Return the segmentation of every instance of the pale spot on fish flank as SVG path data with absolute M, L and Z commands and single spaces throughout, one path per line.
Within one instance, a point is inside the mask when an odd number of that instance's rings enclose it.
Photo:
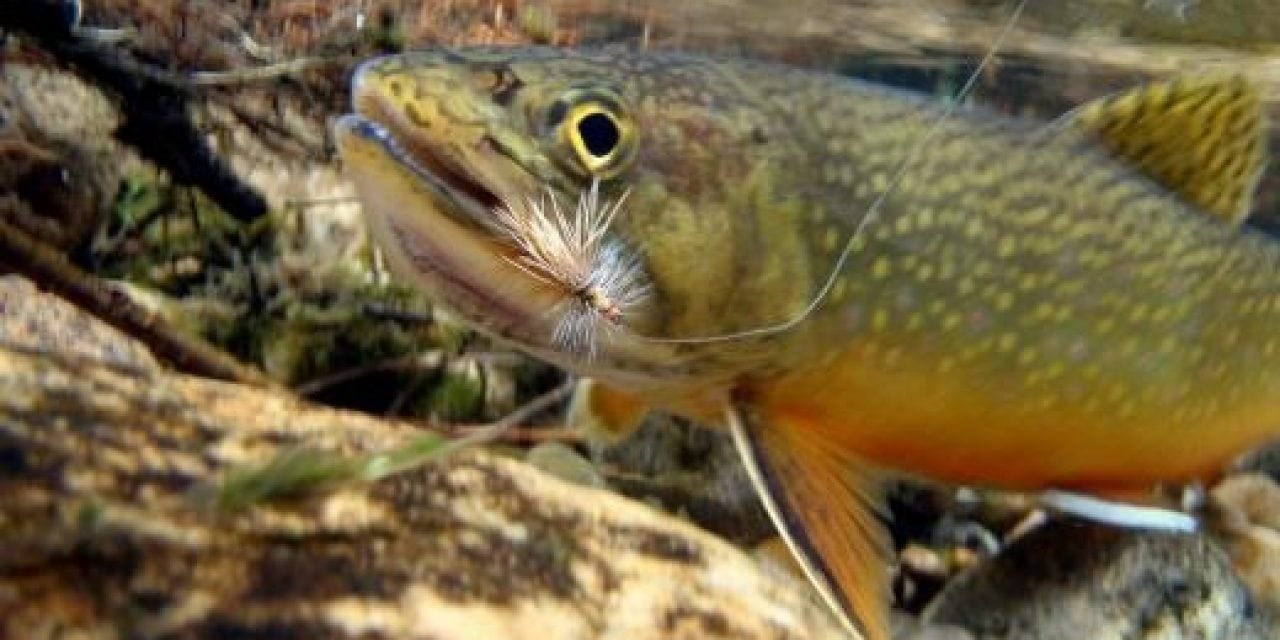
M 939 280 L 946 282 L 953 280 L 957 274 L 959 270 L 956 263 L 953 259 L 943 258 L 938 261 L 937 270 L 937 275 Z
M 969 218 L 964 227 L 963 231 L 966 236 L 971 239 L 977 239 L 982 237 L 985 233 L 985 228 L 981 220 L 975 217 L 976 218 Z
M 1080 363 L 1086 361 L 1092 353 L 1089 341 L 1083 337 L 1077 337 L 1069 341 L 1065 349 L 1064 354 L 1071 362 Z
M 922 283 L 927 283 L 932 280 L 934 273 L 934 269 L 933 265 L 926 263 L 919 265 L 916 271 L 916 279 Z
M 1009 258 L 1017 251 L 1017 241 L 1015 237 L 1008 235 L 1000 238 L 997 243 L 996 250 L 997 257 L 1002 258 Z
M 1133 306 L 1130 310 L 1128 319 L 1131 324 L 1139 324 L 1144 322 L 1148 316 L 1149 310 L 1145 304 L 1139 303 Z
M 1014 333 L 1008 332 L 1000 335 L 996 342 L 996 348 L 999 353 L 1007 353 L 1012 352 L 1017 345 L 1017 337 Z
M 1035 349 L 1031 347 L 1024 347 L 1019 351 L 1017 359 L 1018 365 L 1022 367 L 1026 367 L 1030 365 L 1035 361 L 1037 353 Z
M 923 231 L 933 227 L 933 221 L 935 217 L 933 210 L 928 207 L 925 207 L 916 212 L 915 217 L 915 227 Z
M 834 302 L 842 302 L 847 298 L 848 288 L 848 276 L 844 277 L 840 277 L 833 286 L 831 295 Z
M 999 291 L 994 297 L 994 306 L 997 311 L 1005 312 L 1011 309 L 1015 302 L 1015 297 L 1011 292 L 1005 291 Z
M 822 246 L 823 250 L 829 253 L 835 251 L 838 245 L 840 237 L 840 233 L 838 228 L 834 226 L 827 226 L 822 237 Z
M 884 331 L 889 327 L 890 315 L 888 310 L 882 307 L 875 309 L 872 315 L 872 330 L 879 332 Z
M 876 259 L 872 266 L 871 273 L 873 278 L 881 280 L 887 278 L 890 274 L 892 270 L 892 267 L 890 259 L 882 256 Z

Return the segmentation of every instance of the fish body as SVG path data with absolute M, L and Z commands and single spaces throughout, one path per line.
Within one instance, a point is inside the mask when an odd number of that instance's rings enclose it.
M 1280 243 L 1240 226 L 1263 163 L 1263 120 L 1253 88 L 1235 78 L 1172 81 L 1089 104 L 1050 126 L 968 110 L 940 119 L 940 107 L 920 96 L 849 79 L 749 62 L 660 54 L 485 49 L 404 54 L 365 63 L 354 82 L 355 113 L 337 123 L 337 142 L 370 216 L 371 229 L 393 265 L 476 327 L 603 384 L 602 406 L 655 406 L 731 426 L 770 511 L 824 596 L 870 638 L 884 638 L 884 533 L 877 519 L 877 476 L 884 471 L 915 473 L 947 481 L 1023 490 L 1062 489 L 1107 493 L 1213 476 L 1232 456 L 1280 434 Z M 567 283 L 513 237 L 547 226 L 495 221 L 493 210 L 508 207 L 508 219 L 539 215 L 509 207 L 538 197 L 571 204 L 588 191 L 621 207 L 596 236 L 597 250 L 625 257 L 627 305 L 608 307 L 585 350 L 559 339 L 567 322 L 591 321 L 586 280 Z

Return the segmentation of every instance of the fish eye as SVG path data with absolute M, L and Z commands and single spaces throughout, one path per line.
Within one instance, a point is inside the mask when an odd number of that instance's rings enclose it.
M 607 179 L 617 175 L 625 168 L 632 156 L 635 144 L 635 129 L 618 100 L 611 97 L 594 96 L 579 96 L 575 104 L 559 102 L 553 106 L 548 118 L 559 122 L 560 138 L 571 153 L 571 168 L 590 177 Z
M 592 157 L 601 159 L 606 158 L 616 149 L 620 139 L 620 131 L 613 117 L 603 112 L 592 112 L 581 117 L 576 124 L 577 134 L 584 148 Z

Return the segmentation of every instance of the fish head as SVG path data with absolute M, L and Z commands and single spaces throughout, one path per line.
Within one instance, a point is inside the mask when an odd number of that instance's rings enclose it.
M 538 49 L 471 49 L 400 54 L 363 63 L 353 81 L 353 112 L 336 121 L 335 136 L 346 170 L 355 182 L 374 236 L 395 272 L 412 280 L 470 324 L 562 366 L 589 375 L 673 380 L 717 370 L 729 377 L 735 344 L 701 339 L 780 321 L 806 303 L 810 278 L 794 228 L 780 223 L 790 204 L 771 195 L 779 190 L 767 168 L 780 160 L 767 144 L 768 117 L 742 100 L 732 78 L 715 78 L 703 61 Z

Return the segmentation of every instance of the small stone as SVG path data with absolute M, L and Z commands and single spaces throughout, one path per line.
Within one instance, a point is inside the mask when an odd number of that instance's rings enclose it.
M 570 447 L 558 442 L 545 442 L 535 446 L 526 453 L 526 462 L 543 471 L 568 482 L 578 485 L 599 488 L 605 487 L 605 480 L 590 461 Z
M 1260 473 L 1235 475 L 1226 479 L 1213 489 L 1210 495 L 1216 518 L 1217 531 L 1227 548 L 1236 569 L 1245 583 L 1249 585 L 1260 606 L 1274 617 L 1280 618 L 1280 487 L 1272 478 Z
M 906 546 L 900 553 L 900 562 L 903 569 L 913 575 L 939 579 L 945 578 L 949 572 L 948 564 L 937 551 L 914 543 Z
M 1036 529 L 1001 551 L 994 559 L 954 579 L 926 609 L 922 620 L 934 624 L 952 624 L 964 627 L 981 640 L 1009 640 L 1031 638 L 1039 640 L 1169 640 L 1191 638 L 1206 640 L 1264 640 L 1277 635 L 1250 605 L 1248 591 L 1234 573 L 1226 554 L 1207 536 L 1120 530 L 1099 525 L 1056 521 Z

